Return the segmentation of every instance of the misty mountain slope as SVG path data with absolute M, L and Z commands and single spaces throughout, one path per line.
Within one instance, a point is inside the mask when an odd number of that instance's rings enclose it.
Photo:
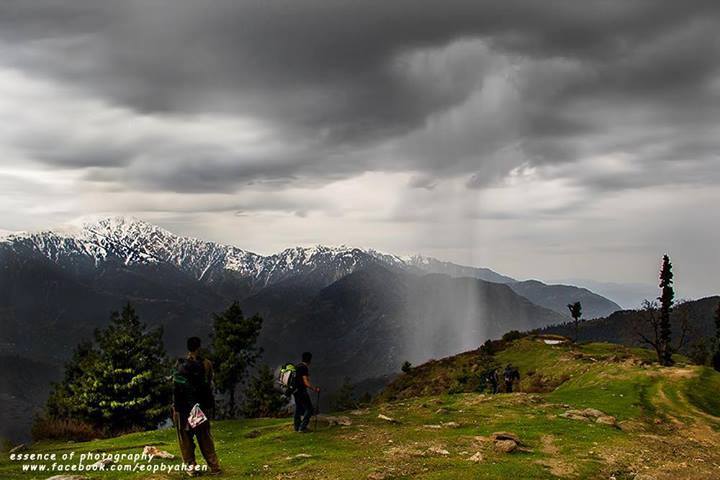
M 536 328 L 563 320 L 559 314 L 533 304 L 504 285 L 467 278 L 453 278 L 442 274 L 417 275 L 374 265 L 353 273 L 323 289 L 308 302 L 294 302 L 290 295 L 285 305 L 279 304 L 283 295 L 257 295 L 242 303 L 249 315 L 256 309 L 264 313 L 267 322 L 260 340 L 266 347 L 265 361 L 277 363 L 295 359 L 301 351 L 310 350 L 316 355 L 314 368 L 328 383 L 337 384 L 346 376 L 355 381 L 396 372 L 403 361 L 417 362 L 477 347 L 488 338 L 500 336 L 508 330 Z M 292 321 L 279 321 L 275 311 L 287 319 Z
M 534 303 L 559 313 L 564 316 L 569 317 L 568 304 L 581 301 L 583 309 L 583 318 L 591 319 L 605 316 L 622 309 L 618 304 L 587 289 L 566 285 L 548 285 L 535 280 L 517 282 L 507 284 L 516 292 Z
M 426 257 L 419 255 L 415 255 L 406 260 L 407 264 L 427 273 L 436 273 L 445 274 L 454 277 L 469 277 L 496 283 L 508 283 L 517 282 L 513 278 L 500 274 L 488 268 L 464 266 L 449 262 L 441 261 L 431 257 Z

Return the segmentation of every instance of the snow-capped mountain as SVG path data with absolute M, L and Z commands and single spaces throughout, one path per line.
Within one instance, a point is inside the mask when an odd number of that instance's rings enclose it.
M 33 233 L 12 233 L 0 239 L 0 247 L 35 255 L 43 256 L 62 266 L 85 264 L 101 267 L 107 264 L 118 264 L 126 266 L 156 264 L 169 264 L 199 280 L 212 282 L 225 274 L 234 274 L 248 280 L 256 287 L 262 287 L 297 276 L 311 273 L 320 274 L 329 282 L 336 280 L 368 264 L 377 262 L 394 267 L 410 267 L 400 257 L 346 246 L 332 247 L 320 246 L 291 248 L 269 256 L 260 255 L 236 247 L 176 235 L 164 229 L 139 219 L 124 217 L 112 217 L 82 223 L 80 227 Z
M 607 315 L 619 309 L 617 304 L 589 291 L 570 286 L 554 286 L 535 281 L 520 282 L 486 268 L 464 266 L 424 256 L 401 257 L 372 250 L 343 246 L 334 247 L 320 246 L 290 248 L 275 254 L 264 256 L 236 247 L 176 235 L 160 227 L 135 218 L 123 217 L 109 217 L 80 222 L 78 227 L 64 227 L 56 230 L 36 233 L 12 233 L 0 238 L 0 254 L 3 248 L 26 255 L 43 257 L 66 269 L 80 270 L 122 266 L 126 267 L 152 265 L 172 267 L 196 280 L 209 284 L 229 283 L 228 289 L 238 289 L 237 281 L 243 282 L 243 293 L 249 294 L 267 286 L 296 279 L 322 286 L 328 285 L 355 271 L 373 264 L 414 273 L 438 273 L 456 277 L 469 277 L 491 282 L 508 284 L 514 290 L 537 304 L 567 316 L 565 306 L 568 302 L 582 300 L 589 318 Z

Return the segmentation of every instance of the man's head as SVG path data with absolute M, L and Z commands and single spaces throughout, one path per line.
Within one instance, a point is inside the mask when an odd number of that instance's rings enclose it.
M 198 337 L 191 337 L 187 339 L 187 350 L 192 353 L 196 352 L 200 349 L 201 345 L 201 339 Z
M 312 359 L 312 353 L 310 352 L 303 352 L 302 355 L 302 362 L 307 364 L 311 364 L 310 363 Z

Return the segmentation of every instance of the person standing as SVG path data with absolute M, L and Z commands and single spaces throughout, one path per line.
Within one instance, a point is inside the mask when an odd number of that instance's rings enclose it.
M 211 362 L 200 355 L 201 340 L 197 337 L 190 337 L 187 341 L 187 357 L 179 359 L 176 363 L 173 378 L 173 417 L 182 458 L 184 463 L 187 467 L 187 473 L 192 476 L 199 472 L 195 457 L 195 446 L 194 439 L 196 439 L 202 454 L 212 474 L 219 474 L 221 471 L 210 428 L 210 418 L 192 427 L 189 422 L 190 413 L 197 404 L 206 417 L 210 417 L 214 409 L 214 399 L 212 387 L 213 373 L 213 367 Z
M 516 380 L 519 381 L 520 379 L 519 371 L 510 364 L 508 364 L 505 369 L 503 373 L 506 393 L 512 393 L 513 389 L 513 385 Z
M 498 390 L 499 378 L 498 379 L 497 369 L 493 368 L 488 374 L 487 376 L 487 380 L 490 385 L 492 393 L 493 394 L 497 394 Z
M 308 391 L 310 389 L 318 393 L 320 392 L 320 388 L 312 385 L 310 379 L 309 367 L 312 359 L 312 353 L 305 351 L 302 355 L 302 362 L 296 366 L 295 387 L 293 395 L 295 403 L 294 424 L 295 431 L 301 433 L 307 433 L 307 427 L 315 411 L 311 400 Z

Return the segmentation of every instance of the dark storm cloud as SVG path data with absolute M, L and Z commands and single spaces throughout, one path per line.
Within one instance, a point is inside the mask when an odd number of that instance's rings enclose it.
M 54 81 L 64 82 L 145 115 L 217 114 L 246 116 L 262 120 L 281 136 L 313 138 L 312 142 L 270 154 L 239 154 L 223 147 L 211 148 L 177 139 L 182 154 L 164 155 L 168 148 L 147 139 L 97 152 L 94 144 L 68 143 L 55 152 L 37 155 L 39 161 L 68 167 L 125 166 L 149 151 L 157 153 L 157 161 L 134 169 L 91 173 L 95 180 L 110 177 L 144 188 L 162 188 L 177 191 L 231 190 L 247 182 L 267 180 L 291 181 L 306 176 L 343 176 L 371 169 L 416 170 L 422 173 L 410 186 L 428 188 L 435 184 L 431 177 L 466 174 L 469 187 L 481 188 L 523 163 L 538 165 L 572 162 L 580 157 L 605 153 L 619 145 L 636 145 L 625 153 L 643 155 L 644 166 L 656 158 L 715 148 L 705 135 L 651 152 L 630 133 L 607 134 L 611 127 L 623 122 L 629 108 L 642 113 L 649 126 L 675 122 L 674 134 L 681 136 L 718 113 L 718 86 L 711 87 L 718 74 L 720 5 L 715 1 L 528 1 L 450 0 L 442 2 L 394 1 L 229 1 L 200 2 L 187 0 L 91 1 L 12 0 L 0 4 L 0 31 L 2 62 Z M 494 128 L 487 119 L 459 118 L 457 130 L 466 129 L 463 139 L 429 133 L 426 147 L 406 148 L 402 139 L 426 127 L 430 118 L 461 107 L 484 88 L 500 57 L 520 65 L 517 79 L 511 77 L 517 97 L 517 111 Z M 457 59 L 413 57 L 416 52 L 430 52 L 473 38 L 487 47 L 487 53 Z M 372 148 L 388 143 L 395 145 L 389 158 L 377 154 Z M 515 143 L 515 156 L 496 158 L 497 152 Z M 595 187 L 627 184 L 602 180 Z

